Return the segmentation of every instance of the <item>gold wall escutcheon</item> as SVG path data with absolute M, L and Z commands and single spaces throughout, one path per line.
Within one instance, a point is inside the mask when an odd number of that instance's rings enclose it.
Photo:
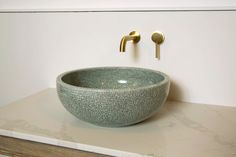
M 151 38 L 153 42 L 154 42 L 156 46 L 155 45 L 156 49 L 156 51 L 155 49 L 156 53 L 156 58 L 160 60 L 160 45 L 164 42 L 165 38 L 163 33 L 158 31 L 157 31 L 153 32 L 153 33 Z

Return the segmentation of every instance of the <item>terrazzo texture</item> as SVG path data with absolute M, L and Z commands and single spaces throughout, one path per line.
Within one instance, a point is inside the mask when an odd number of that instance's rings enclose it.
M 57 92 L 60 99 L 65 108 L 76 117 L 82 120 L 96 125 L 110 127 L 117 127 L 131 125 L 142 121 L 155 114 L 158 109 L 166 100 L 169 90 L 170 82 L 168 77 L 163 73 L 151 70 L 138 68 L 118 67 L 103 67 L 97 68 L 83 69 L 64 73 L 57 77 Z

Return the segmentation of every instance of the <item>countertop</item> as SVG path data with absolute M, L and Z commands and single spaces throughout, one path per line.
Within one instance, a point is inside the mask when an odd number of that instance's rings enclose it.
M 223 157 L 236 156 L 236 108 L 211 105 L 184 103 L 181 102 L 167 101 L 156 115 L 141 123 L 129 127 L 113 128 L 107 128 L 95 126 L 79 120 L 66 111 L 58 99 L 55 89 L 46 89 L 46 90 L 0 108 L 0 135 L 23 139 L 71 148 L 93 152 L 115 156 L 126 157 L 143 157 L 147 156 L 162 157 L 183 157 L 187 156 L 196 157 L 202 156 L 213 157 Z

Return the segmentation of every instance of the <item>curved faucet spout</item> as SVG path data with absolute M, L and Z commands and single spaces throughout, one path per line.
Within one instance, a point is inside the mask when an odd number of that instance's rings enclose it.
M 120 46 L 120 52 L 125 52 L 126 50 L 126 46 L 127 40 L 128 42 L 127 36 L 125 36 L 121 39 Z
M 120 46 L 120 52 L 125 52 L 126 48 L 126 45 L 127 41 L 132 41 L 134 43 L 138 43 L 140 40 L 140 34 L 138 32 L 134 31 L 131 31 L 129 35 L 125 36 L 121 39 Z

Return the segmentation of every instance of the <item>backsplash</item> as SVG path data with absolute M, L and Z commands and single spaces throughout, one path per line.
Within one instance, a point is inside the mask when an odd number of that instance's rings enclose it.
M 3 105 L 41 90 L 50 87 L 55 87 L 56 76 L 65 71 L 79 68 L 103 66 L 127 66 L 140 67 L 158 70 L 168 74 L 172 81 L 169 99 L 189 102 L 230 106 L 236 106 L 236 73 L 235 69 L 236 47 L 235 41 L 236 33 L 236 11 L 183 11 L 171 12 L 166 11 L 162 12 L 93 12 L 59 13 L 0 13 L 0 71 L 1 75 L 0 80 L 0 105 Z M 140 41 L 136 46 L 127 42 L 126 53 L 119 53 L 119 46 L 122 36 L 134 30 L 138 31 L 142 37 Z M 161 46 L 161 59 L 159 62 L 155 57 L 155 46 L 151 39 L 152 32 L 157 30 L 163 32 L 165 36 L 165 41 Z

